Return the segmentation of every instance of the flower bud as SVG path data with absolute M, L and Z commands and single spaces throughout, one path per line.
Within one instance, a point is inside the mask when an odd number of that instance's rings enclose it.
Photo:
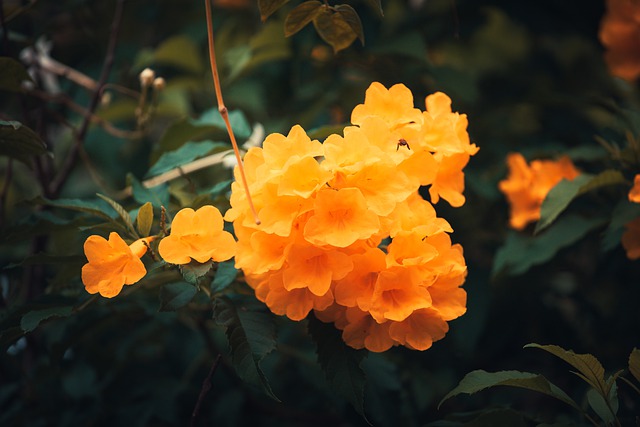
M 164 90 L 166 86 L 166 82 L 164 78 L 160 77 L 158 77 L 153 80 L 153 86 L 154 90 L 159 91 L 160 91 Z
M 152 69 L 148 68 L 146 68 L 140 73 L 139 77 L 140 79 L 140 83 L 142 87 L 148 87 L 152 85 L 154 81 L 155 77 L 155 73 Z

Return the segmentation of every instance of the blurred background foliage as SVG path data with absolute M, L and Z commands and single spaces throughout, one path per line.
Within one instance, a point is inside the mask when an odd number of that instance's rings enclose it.
M 310 24 L 288 39 L 284 34 L 285 16 L 300 2 L 290 1 L 263 22 L 257 4 L 250 0 L 215 0 L 214 13 L 216 46 L 225 100 L 241 143 L 255 133 L 286 132 L 297 123 L 321 139 L 345 125 L 371 82 L 403 83 L 412 90 L 420 109 L 427 94 L 442 90 L 452 98 L 454 111 L 468 113 L 471 140 L 482 148 L 466 168 L 467 204 L 455 210 L 440 201 L 437 213 L 452 222 L 454 242 L 463 244 L 468 268 L 468 313 L 452 323 L 448 336 L 423 353 L 396 347 L 383 354 L 368 354 L 361 365 L 366 375 L 364 412 L 372 425 L 572 425 L 583 422 L 575 412 L 548 397 L 524 391 L 498 389 L 437 404 L 469 371 L 514 369 L 543 373 L 577 400 L 586 388 L 561 362 L 539 351 L 522 349 L 528 343 L 554 344 L 597 356 L 610 373 L 626 367 L 630 351 L 640 343 L 640 268 L 627 259 L 615 236 L 605 250 L 602 242 L 617 201 L 625 198 L 629 187 L 611 186 L 577 199 L 569 209 L 599 220 L 578 230 L 571 239 L 551 226 L 542 245 L 512 242 L 533 237 L 533 227 L 520 234 L 508 229 L 508 207 L 496 184 L 506 176 L 505 156 L 516 150 L 530 159 L 568 154 L 585 173 L 621 167 L 597 141 L 596 136 L 619 148 L 640 131 L 638 87 L 609 75 L 597 33 L 606 5 L 601 1 L 382 0 L 383 17 L 368 1 L 349 2 L 361 19 L 363 39 L 335 53 Z M 194 425 L 367 425 L 367 421 L 329 386 L 316 359 L 314 343 L 307 332 L 307 323 L 277 318 L 277 348 L 260 364 L 279 403 L 241 381 L 231 366 L 223 329 L 213 323 L 211 308 L 203 294 L 173 307 L 150 286 L 114 299 L 91 302 L 80 281 L 83 240 L 90 234 L 107 233 L 110 226 L 39 199 L 95 199 L 96 191 L 108 195 L 133 211 L 148 201 L 166 206 L 170 216 L 183 206 L 213 204 L 225 211 L 230 170 L 219 164 L 146 191 L 136 183 L 159 173 L 149 171 L 163 154 L 184 147 L 189 141 L 207 141 L 187 153 L 191 160 L 229 147 L 223 125 L 219 122 L 208 62 L 204 5 L 199 1 L 127 0 L 108 86 L 84 141 L 84 155 L 57 193 L 50 184 L 76 144 L 73 133 L 84 121 L 72 105 L 87 107 L 92 93 L 61 75 L 38 74 L 35 85 L 41 96 L 4 85 L 0 93 L 0 120 L 21 122 L 45 141 L 52 155 L 39 157 L 41 162 L 0 159 L 3 208 L 0 285 L 0 425 L 60 426 L 73 425 L 173 426 L 189 424 L 205 378 L 218 354 L 224 355 Z M 116 2 L 88 0 L 33 1 L 3 0 L 2 56 L 25 60 L 25 49 L 50 43 L 50 58 L 97 81 L 103 66 Z M 144 106 L 149 117 L 140 119 L 138 74 L 148 66 L 165 79 L 166 87 Z M 620 384 L 620 415 L 623 425 L 634 425 L 640 399 Z M 621 170 L 630 181 L 639 170 L 637 161 Z M 133 184 L 133 199 L 121 191 Z M 0 73 L 6 84 L 8 65 Z M 501 250 L 501 266 L 493 266 Z

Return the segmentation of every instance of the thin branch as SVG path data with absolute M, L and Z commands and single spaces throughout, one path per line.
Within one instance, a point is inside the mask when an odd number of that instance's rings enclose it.
M 7 165 L 5 173 L 5 181 L 2 189 L 0 193 L 0 229 L 2 229 L 4 225 L 5 218 L 6 212 L 6 203 L 7 197 L 11 182 L 13 173 L 13 158 L 8 158 Z M 2 6 L 0 0 L 0 7 Z
M 223 159 L 232 153 L 233 150 L 225 150 L 225 151 L 217 153 L 201 158 L 182 166 L 170 170 L 160 175 L 143 181 L 142 184 L 145 188 L 151 188 L 201 169 L 217 164 L 222 163 Z M 122 199 L 132 195 L 132 187 L 130 185 L 115 195 L 115 198 Z
M 89 118 L 90 122 L 101 126 L 106 132 L 115 137 L 125 139 L 131 139 L 141 137 L 143 133 L 139 131 L 131 131 L 118 128 L 106 120 L 94 114 L 91 114 L 88 110 L 77 104 L 70 98 L 63 94 L 58 94 L 52 95 L 42 91 L 36 90 L 29 90 L 28 94 L 46 101 L 62 104 L 85 118 Z M 75 132 L 77 141 L 79 134 L 79 132 Z
M 125 0 L 117 0 L 105 59 L 97 86 L 93 93 L 87 110 L 89 115 L 85 117 L 80 128 L 76 139 L 76 143 L 67 156 L 60 172 L 56 177 L 51 185 L 51 195 L 57 197 L 72 171 L 79 157 L 80 147 L 84 142 L 91 122 L 91 117 L 94 113 L 99 103 L 101 97 L 102 89 L 106 82 L 114 62 L 118 35 L 122 20 Z
M 210 370 L 207 376 L 203 382 L 201 390 L 197 401 L 191 416 L 191 427 L 194 427 L 198 415 L 202 404 L 206 395 L 212 387 L 212 378 L 220 362 L 221 358 L 221 354 L 218 354 L 212 365 Z
M 205 0 L 207 25 L 209 45 L 209 53 L 214 85 L 218 106 L 218 110 L 224 121 L 233 147 L 244 188 L 250 208 L 254 216 L 255 223 L 260 225 L 260 222 L 251 197 L 242 162 L 239 149 L 229 120 L 228 115 L 228 111 L 223 100 L 218 71 L 216 61 L 212 23 L 211 0 Z

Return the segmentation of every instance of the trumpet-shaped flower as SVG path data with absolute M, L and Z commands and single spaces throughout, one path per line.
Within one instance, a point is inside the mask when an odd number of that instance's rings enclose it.
M 165 261 L 174 264 L 187 264 L 193 259 L 200 263 L 212 260 L 218 262 L 227 260 L 235 255 L 236 247 L 236 242 L 231 234 L 223 230 L 223 219 L 218 209 L 210 205 L 206 205 L 195 211 L 190 208 L 185 208 L 179 211 L 174 217 L 171 228 L 171 234 L 161 240 L 158 249 L 160 254 Z
M 568 157 L 562 157 L 556 161 L 550 160 L 533 160 L 529 166 L 523 156 L 519 153 L 512 153 L 507 158 L 507 163 L 509 170 L 508 178 L 499 183 L 499 188 L 506 196 L 511 208 L 510 224 L 513 228 L 521 230 L 530 222 L 537 221 L 540 217 L 540 209 L 543 201 L 550 190 L 563 179 L 572 180 L 580 174 Z
M 640 76 L 640 4 L 634 0 L 608 0 L 606 12 L 602 20 L 599 36 L 602 43 L 606 47 L 605 60 L 612 74 L 632 82 Z
M 90 235 L 84 243 L 84 250 L 88 263 L 83 266 L 81 277 L 87 291 L 92 294 L 99 293 L 104 297 L 110 298 L 114 297 L 120 293 L 124 285 L 131 285 L 139 281 L 147 272 L 140 258 L 146 253 L 148 243 L 152 241 L 153 237 L 140 239 L 129 245 L 115 232 L 111 232 L 108 241 L 99 235 Z

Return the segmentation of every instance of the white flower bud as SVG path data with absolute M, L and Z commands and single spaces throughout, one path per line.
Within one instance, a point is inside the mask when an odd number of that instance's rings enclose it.
M 153 80 L 153 86 L 154 90 L 159 91 L 160 91 L 164 90 L 166 86 L 166 82 L 164 78 L 160 77 L 158 77 Z
M 146 68 L 140 73 L 139 77 L 140 79 L 140 83 L 142 87 L 148 87 L 152 85 L 154 81 L 155 77 L 155 73 L 152 69 L 148 68 Z

